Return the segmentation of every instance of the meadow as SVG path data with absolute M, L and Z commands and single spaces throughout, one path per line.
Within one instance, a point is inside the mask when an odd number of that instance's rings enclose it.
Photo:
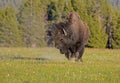
M 120 50 L 116 49 L 115 50 L 101 49 L 92 49 L 86 48 L 83 57 L 83 62 L 76 62 L 68 61 L 65 57 L 64 55 L 60 54 L 58 50 L 54 48 L 0 48 L 0 83 L 120 83 Z

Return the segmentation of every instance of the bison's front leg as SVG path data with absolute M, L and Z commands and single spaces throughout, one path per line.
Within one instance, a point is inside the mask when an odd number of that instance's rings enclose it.
M 65 56 L 66 56 L 68 60 L 70 60 L 72 56 L 72 53 L 69 49 L 66 54 L 65 52 Z
M 83 45 L 81 46 L 80 46 L 75 54 L 76 59 L 74 60 L 77 61 L 82 61 L 80 62 L 84 61 L 82 59 L 82 54 L 83 56 L 85 46 Z

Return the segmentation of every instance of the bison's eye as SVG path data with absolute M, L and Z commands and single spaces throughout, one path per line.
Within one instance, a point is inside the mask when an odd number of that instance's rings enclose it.
M 60 39 L 60 41 L 63 41 L 63 39 Z

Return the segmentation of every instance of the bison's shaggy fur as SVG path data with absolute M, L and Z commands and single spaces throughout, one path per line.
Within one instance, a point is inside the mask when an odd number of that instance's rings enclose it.
M 79 15 L 75 12 L 71 12 L 67 17 L 65 22 L 62 22 L 55 24 L 56 30 L 55 28 L 54 38 L 53 38 L 55 42 L 55 47 L 56 47 L 61 50 L 59 51 L 63 54 L 65 54 L 65 55 L 69 60 L 70 58 L 75 56 L 76 57 L 76 61 L 77 61 L 81 60 L 82 62 L 82 57 L 84 50 L 86 44 L 87 44 L 90 32 L 88 27 L 87 24 L 82 21 Z

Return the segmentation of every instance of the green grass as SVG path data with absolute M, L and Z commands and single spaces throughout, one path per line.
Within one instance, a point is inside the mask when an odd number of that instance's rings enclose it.
M 0 48 L 0 58 L 1 56 L 4 57 L 0 59 L 0 83 L 120 83 L 120 50 L 116 50 L 100 49 L 86 49 L 84 54 L 83 57 L 83 61 L 85 62 L 73 62 L 67 61 L 67 60 L 64 56 L 59 53 L 59 51 L 54 48 Z M 22 57 L 43 58 L 47 58 L 48 60 L 43 61 L 45 60 L 19 59 L 15 59 L 9 57 Z

